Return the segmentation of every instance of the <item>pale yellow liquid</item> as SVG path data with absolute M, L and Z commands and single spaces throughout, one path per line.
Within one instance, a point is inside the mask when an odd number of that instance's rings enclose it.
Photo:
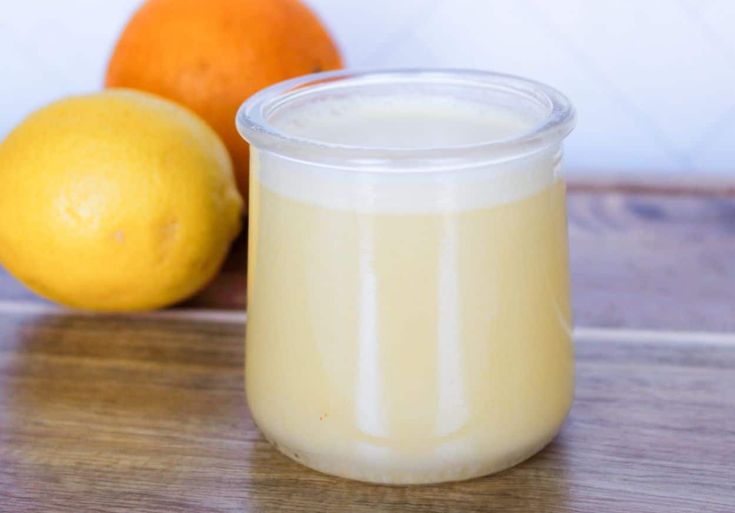
M 564 186 L 554 175 L 552 157 L 524 162 L 503 181 L 492 176 L 462 185 L 460 176 L 395 183 L 380 178 L 359 180 L 341 170 L 329 176 L 307 166 L 255 153 L 252 166 L 246 378 L 247 399 L 257 425 L 281 451 L 315 469 L 349 478 L 386 483 L 422 483 L 470 478 L 507 468 L 540 450 L 559 430 L 573 399 L 573 352 L 571 343 Z M 432 200 L 437 183 L 443 183 L 445 202 Z

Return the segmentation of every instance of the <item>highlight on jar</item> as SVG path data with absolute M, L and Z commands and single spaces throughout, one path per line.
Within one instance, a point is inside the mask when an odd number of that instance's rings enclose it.
M 338 71 L 301 77 L 266 88 L 249 99 L 238 112 L 237 127 L 251 146 L 248 276 L 248 312 L 245 377 L 247 402 L 261 432 L 278 450 L 309 467 L 333 475 L 375 483 L 416 484 L 467 479 L 498 472 L 531 457 L 549 443 L 559 431 L 574 399 L 574 380 L 564 182 L 560 169 L 563 140 L 574 127 L 574 111 L 568 99 L 552 88 L 530 80 L 488 72 L 415 70 L 375 72 Z

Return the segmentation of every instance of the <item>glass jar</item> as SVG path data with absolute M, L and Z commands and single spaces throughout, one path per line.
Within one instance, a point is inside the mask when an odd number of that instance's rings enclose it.
M 246 390 L 249 407 L 260 430 L 280 451 L 307 466 L 333 475 L 379 483 L 430 483 L 471 478 L 499 471 L 526 459 L 544 447 L 558 433 L 572 403 L 574 385 L 564 183 L 560 174 L 561 142 L 574 126 L 573 108 L 565 97 L 550 87 L 517 77 L 477 71 L 341 71 L 305 76 L 269 87 L 250 98 L 237 115 L 238 130 L 251 145 L 249 219 L 248 310 L 246 353 Z

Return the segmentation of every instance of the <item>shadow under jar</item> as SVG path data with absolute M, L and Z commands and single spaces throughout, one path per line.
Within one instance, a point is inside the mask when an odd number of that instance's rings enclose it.
M 571 131 L 575 117 L 568 99 L 550 87 L 517 77 L 474 71 L 410 71 L 362 72 L 343 71 L 306 76 L 269 87 L 246 101 L 237 116 L 239 131 L 251 143 L 246 388 L 251 413 L 262 432 L 281 452 L 321 472 L 364 481 L 395 484 L 443 482 L 481 476 L 507 468 L 535 454 L 557 434 L 572 404 L 574 384 L 564 185 L 559 169 L 562 139 Z

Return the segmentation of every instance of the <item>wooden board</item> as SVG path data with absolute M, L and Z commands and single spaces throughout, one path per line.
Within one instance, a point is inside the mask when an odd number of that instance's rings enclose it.
M 35 296 L 0 271 L 0 512 L 301 512 L 667 512 L 735 512 L 735 187 L 573 182 L 569 196 L 570 237 L 576 330 L 578 382 L 576 404 L 560 436 L 537 457 L 498 475 L 467 482 L 425 487 L 381 487 L 336 479 L 309 470 L 281 456 L 262 439 L 249 415 L 243 398 L 244 276 L 245 244 L 239 240 L 222 272 L 205 291 L 182 305 L 166 311 L 130 316 L 95 316 L 63 310 Z
M 574 310 L 577 325 L 584 326 L 703 331 L 735 331 L 735 187 L 696 187 L 691 184 L 681 187 L 638 184 L 616 185 L 578 182 L 571 182 L 569 198 L 569 218 Z M 243 310 L 245 301 L 245 240 L 239 239 L 220 276 L 204 291 L 179 308 L 198 308 Z M 0 270 L 0 302 L 47 304 Z
M 533 459 L 495 476 L 460 483 L 425 487 L 383 487 L 341 480 L 316 473 L 286 459 L 269 446 L 258 433 L 245 407 L 242 388 L 243 326 L 240 322 L 53 314 L 0 313 L 0 512 L 194 512 L 467 512 L 735 512 L 735 336 L 713 336 L 700 340 L 685 335 L 643 336 L 596 330 L 578 333 L 578 389 L 572 414 L 558 439 Z
M 735 195 L 714 193 L 708 190 L 695 194 L 676 189 L 593 189 L 576 185 L 569 195 L 569 229 L 574 312 L 577 325 L 603 327 L 705 331 L 735 331 Z

